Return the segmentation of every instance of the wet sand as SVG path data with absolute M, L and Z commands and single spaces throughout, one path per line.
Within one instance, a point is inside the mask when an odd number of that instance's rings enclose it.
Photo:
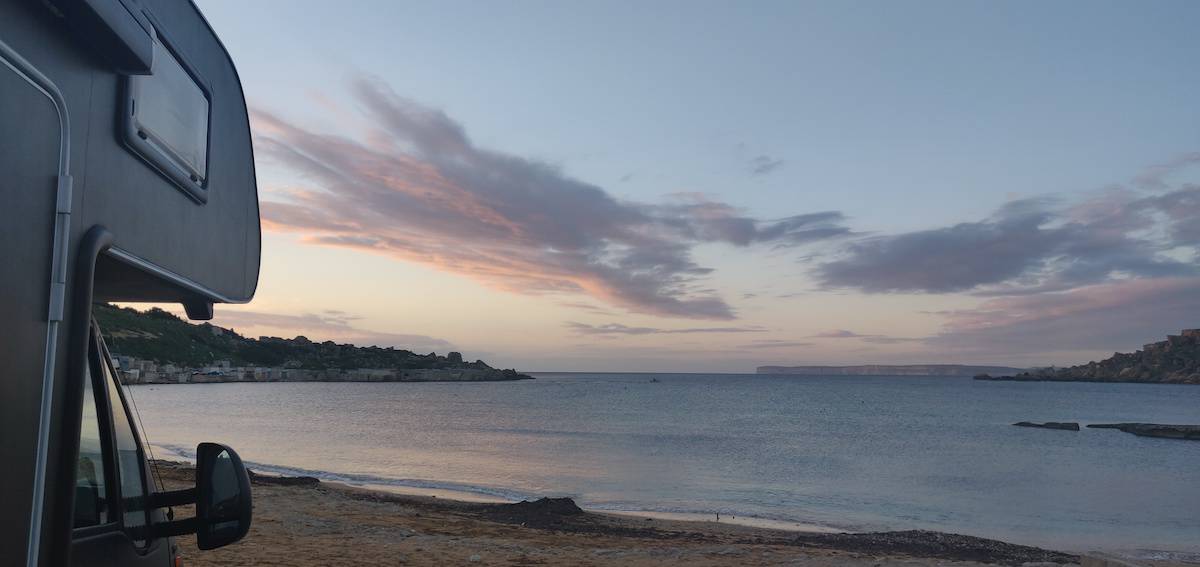
M 690 566 L 746 565 L 865 566 L 1072 564 L 1080 561 L 1077 556 L 979 538 L 925 531 L 854 534 L 786 531 L 732 524 L 585 512 L 566 499 L 510 504 L 467 502 L 427 496 L 401 495 L 294 478 L 256 476 L 253 481 L 254 521 L 245 540 L 222 549 L 199 552 L 193 536 L 177 538 L 185 566 L 452 565 L 645 565 L 686 564 Z M 190 464 L 159 462 L 159 469 L 168 490 L 192 486 L 194 473 Z M 175 509 L 178 518 L 191 516 L 190 506 Z

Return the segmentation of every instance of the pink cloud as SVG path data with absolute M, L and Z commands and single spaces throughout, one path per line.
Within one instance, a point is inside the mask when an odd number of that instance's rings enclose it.
M 307 243 L 369 251 L 467 276 L 498 289 L 523 294 L 581 294 L 639 313 L 702 319 L 732 319 L 735 315 L 729 304 L 701 284 L 712 269 L 697 264 L 692 257 L 693 246 L 714 241 L 740 247 L 764 243 L 789 246 L 847 235 L 837 212 L 813 213 L 766 221 L 743 216 L 735 207 L 690 193 L 658 205 L 617 199 L 599 187 L 571 178 L 552 165 L 474 146 L 461 126 L 443 113 L 403 99 L 376 82 L 359 81 L 354 91 L 372 127 L 360 140 L 315 133 L 264 112 L 255 112 L 256 150 L 305 177 L 307 186 L 292 189 L 262 204 L 263 225 L 269 230 L 298 232 Z

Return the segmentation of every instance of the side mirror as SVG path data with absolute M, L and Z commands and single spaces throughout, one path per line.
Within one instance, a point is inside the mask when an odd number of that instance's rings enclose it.
M 252 514 L 252 502 L 249 475 L 240 458 L 234 450 L 224 445 L 206 442 L 198 444 L 196 456 L 196 488 L 153 494 L 150 500 L 152 507 L 157 508 L 196 503 L 196 517 L 152 526 L 151 531 L 153 537 L 172 536 L 196 533 L 198 549 L 205 550 L 218 548 L 240 540 L 249 530 Z
M 248 473 L 237 453 L 229 447 L 214 443 L 201 443 L 197 448 L 197 504 L 197 542 L 200 550 L 213 549 L 238 541 L 248 532 L 252 516 L 251 491 Z

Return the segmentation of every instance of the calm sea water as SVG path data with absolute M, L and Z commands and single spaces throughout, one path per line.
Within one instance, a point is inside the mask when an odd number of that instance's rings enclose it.
M 1200 551 L 1200 443 L 1139 437 L 1112 430 L 1055 431 L 1012 427 L 1014 421 L 1200 423 L 1200 387 L 1121 384 L 1008 383 L 953 378 L 631 374 L 538 374 L 535 381 L 495 383 L 325 383 L 140 386 L 131 388 L 150 440 L 160 450 L 186 455 L 200 441 L 222 441 L 236 448 L 244 459 L 275 472 L 301 472 L 364 485 L 453 490 L 509 499 L 563 494 L 592 509 L 722 514 L 811 523 L 852 530 L 935 529 L 1063 549 Z

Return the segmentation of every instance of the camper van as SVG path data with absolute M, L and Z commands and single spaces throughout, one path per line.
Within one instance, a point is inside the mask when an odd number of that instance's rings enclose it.
M 247 109 L 237 72 L 225 48 L 197 8 L 187 0 L 0 0 L 0 282 L 0 337 L 0 502 L 0 565 L 52 566 L 77 565 L 171 566 L 179 563 L 172 537 L 194 533 L 200 549 L 216 548 L 242 539 L 251 524 L 251 495 L 247 472 L 234 450 L 214 442 L 197 446 L 195 487 L 167 492 L 156 485 L 135 415 L 131 413 L 91 310 L 96 301 L 178 303 L 192 320 L 211 319 L 214 304 L 248 302 L 256 289 L 260 260 L 259 210 Z M 176 517 L 171 507 L 195 504 L 195 517 Z

